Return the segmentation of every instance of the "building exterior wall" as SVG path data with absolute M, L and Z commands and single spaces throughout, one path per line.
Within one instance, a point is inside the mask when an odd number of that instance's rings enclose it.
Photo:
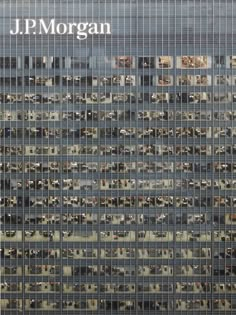
M 0 5 L 0 149 L 1 229 L 1 309 L 3 314 L 156 314 L 160 312 L 170 314 L 234 314 L 236 307 L 236 260 L 235 169 L 236 105 L 235 6 L 234 1 L 138 1 L 68 1 L 2 1 Z M 9 35 L 15 24 L 15 19 L 55 19 L 59 23 L 111 23 L 111 34 L 90 35 L 84 40 L 77 39 L 75 35 Z

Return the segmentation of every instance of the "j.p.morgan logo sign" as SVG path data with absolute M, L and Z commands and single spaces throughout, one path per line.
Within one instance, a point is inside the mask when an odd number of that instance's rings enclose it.
M 43 19 L 15 19 L 13 27 L 10 31 L 11 35 L 67 35 L 76 35 L 77 40 L 82 40 L 87 39 L 88 35 L 111 35 L 111 25 L 108 23 L 92 23 L 94 22 L 86 23 L 66 23 L 58 22 L 54 19 L 47 21 Z

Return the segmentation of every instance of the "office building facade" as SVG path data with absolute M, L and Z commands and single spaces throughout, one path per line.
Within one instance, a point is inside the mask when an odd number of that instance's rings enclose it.
M 147 0 L 101 0 L 73 1 L 69 0 L 1 1 L 0 57 L 0 144 L 1 270 L 1 314 L 165 314 L 236 314 L 236 160 L 236 102 L 235 1 L 205 0 L 197 1 Z

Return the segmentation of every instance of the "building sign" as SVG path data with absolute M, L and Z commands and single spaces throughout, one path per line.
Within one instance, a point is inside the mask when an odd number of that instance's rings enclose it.
M 92 22 L 80 23 L 63 23 L 61 22 L 57 23 L 55 19 L 52 19 L 47 22 L 43 19 L 15 19 L 14 27 L 10 31 L 10 35 L 72 35 L 76 34 L 77 40 L 83 40 L 87 39 L 88 35 L 111 35 L 111 27 L 110 23 L 96 23 Z

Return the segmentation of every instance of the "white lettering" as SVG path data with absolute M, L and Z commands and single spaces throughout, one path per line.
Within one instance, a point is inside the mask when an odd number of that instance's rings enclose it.
M 62 35 L 67 33 L 67 25 L 64 23 L 58 23 L 56 27 L 56 30 L 57 34 L 58 34 Z
M 77 24 L 75 23 L 70 23 L 68 24 L 69 28 L 68 34 L 71 35 L 75 34 L 74 33 L 73 30 L 74 26 L 76 29 Z
M 23 34 L 29 35 L 30 33 L 30 29 L 31 29 L 35 28 L 36 24 L 36 20 L 32 19 L 25 19 L 25 33 Z
M 49 24 L 47 25 L 49 26 L 46 26 L 45 21 L 42 19 L 40 19 L 39 22 L 39 33 L 40 35 L 44 33 L 45 34 L 49 34 L 54 35 L 55 33 L 55 19 L 51 19 Z
M 55 18 L 45 22 L 45 19 L 26 19 L 22 20 L 18 19 L 15 19 L 15 25 L 10 31 L 10 35 L 24 34 L 28 35 L 32 34 L 36 35 L 37 32 L 39 35 L 46 34 L 53 35 L 57 34 L 62 35 L 66 34 L 68 35 L 72 35 L 76 34 L 77 39 L 82 40 L 87 39 L 89 33 L 90 35 L 105 34 L 111 34 L 111 25 L 108 23 L 76 23 L 56 23 Z
M 101 29 L 100 34 L 111 34 L 111 30 L 110 23 L 100 23 Z M 105 29 L 106 26 L 106 32 L 105 32 L 104 28 Z
M 87 29 L 88 23 L 81 23 L 77 24 L 77 39 L 82 40 L 86 39 L 87 37 L 87 33 L 85 32 Z
M 15 22 L 15 32 L 12 30 L 10 30 L 10 34 L 13 35 L 15 35 L 19 33 L 20 20 L 18 19 L 16 19 Z
M 91 23 L 90 22 L 89 27 L 88 33 L 92 35 L 95 34 L 99 34 L 98 29 L 98 24 L 96 23 Z

